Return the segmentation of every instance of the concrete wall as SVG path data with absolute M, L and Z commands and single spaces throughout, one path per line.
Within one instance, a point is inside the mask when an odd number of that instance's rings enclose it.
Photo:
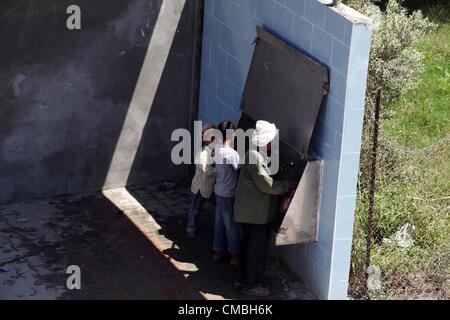
M 183 11 L 182 1 L 173 1 L 183 13 L 160 81 L 156 84 L 157 90 L 155 98 L 146 99 L 145 90 L 141 102 L 151 104 L 151 114 L 142 114 L 136 120 L 142 128 L 140 144 L 135 146 L 139 150 L 130 150 L 128 167 L 119 169 L 127 173 L 124 179 L 105 184 L 106 175 L 120 174 L 109 170 L 119 138 L 134 140 L 134 129 L 124 125 L 153 32 L 163 0 L 133 0 L 121 1 L 99 0 L 59 0 L 22 1 L 1 0 L 0 8 L 0 203 L 45 197 L 58 194 L 74 193 L 185 176 L 184 168 L 170 165 L 170 134 L 175 128 L 189 128 L 193 97 L 195 93 L 195 46 L 198 33 L 196 22 L 199 17 L 197 1 L 188 1 Z M 70 31 L 66 28 L 66 9 L 71 3 L 81 6 L 82 30 Z M 171 39 L 166 39 L 170 49 Z
M 263 26 L 271 30 L 328 67 L 330 74 L 331 90 L 322 107 L 313 137 L 311 151 L 324 161 L 324 176 L 319 225 L 319 242 L 310 244 L 279 247 L 278 252 L 298 275 L 309 284 L 321 299 L 345 299 L 347 294 L 354 211 L 364 106 L 364 100 L 371 32 L 370 25 L 366 18 L 345 6 L 334 9 L 322 5 L 316 0 L 205 0 L 205 6 L 199 118 L 214 124 L 224 119 L 236 121 L 240 118 L 239 104 L 253 52 L 252 43 L 256 35 L 256 25 Z

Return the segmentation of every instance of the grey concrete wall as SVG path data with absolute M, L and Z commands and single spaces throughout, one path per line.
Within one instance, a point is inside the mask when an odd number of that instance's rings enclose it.
M 0 5 L 0 203 L 47 197 L 53 195 L 99 190 L 103 187 L 147 50 L 163 0 L 81 0 L 77 1 L 55 0 L 1 0 Z M 184 167 L 173 166 L 169 160 L 171 147 L 170 134 L 176 128 L 188 128 L 192 107 L 192 98 L 195 91 L 194 76 L 197 6 L 196 1 L 187 1 L 142 137 L 127 183 L 134 184 L 184 177 Z M 82 12 L 82 31 L 69 31 L 66 27 L 66 8 L 71 4 L 80 5 Z

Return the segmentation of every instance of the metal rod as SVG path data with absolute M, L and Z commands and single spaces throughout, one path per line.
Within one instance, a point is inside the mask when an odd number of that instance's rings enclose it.
M 369 193 L 369 201 L 367 227 L 366 249 L 365 266 L 365 283 L 364 287 L 365 291 L 365 295 L 368 296 L 368 288 L 367 284 L 368 278 L 368 269 L 370 265 L 371 256 L 372 236 L 373 213 L 374 209 L 376 188 L 377 161 L 377 157 L 379 138 L 380 111 L 381 105 L 381 88 L 378 88 L 376 92 L 376 97 L 374 117 L 373 132 L 372 143 L 371 166 L 370 188 Z

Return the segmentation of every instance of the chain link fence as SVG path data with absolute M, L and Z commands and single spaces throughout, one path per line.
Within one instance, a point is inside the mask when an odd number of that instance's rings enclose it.
M 372 136 L 366 125 L 362 150 L 353 246 L 349 294 L 357 298 L 370 299 L 450 299 L 450 234 L 449 211 L 450 207 L 449 182 L 450 137 L 448 136 L 422 149 L 404 147 L 395 141 L 380 136 L 377 154 L 377 173 L 375 182 L 376 188 L 372 218 L 368 217 L 370 204 Z

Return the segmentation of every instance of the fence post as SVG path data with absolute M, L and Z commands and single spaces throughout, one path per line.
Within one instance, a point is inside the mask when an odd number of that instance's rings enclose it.
M 377 159 L 379 132 L 380 117 L 381 99 L 381 88 L 376 89 L 376 97 L 374 115 L 373 133 L 372 140 L 371 167 L 370 187 L 369 194 L 369 201 L 367 225 L 366 251 L 365 264 L 365 278 L 364 291 L 366 297 L 368 297 L 368 269 L 370 265 L 371 255 L 372 237 L 373 215 L 375 199 L 376 185 L 377 163 Z

